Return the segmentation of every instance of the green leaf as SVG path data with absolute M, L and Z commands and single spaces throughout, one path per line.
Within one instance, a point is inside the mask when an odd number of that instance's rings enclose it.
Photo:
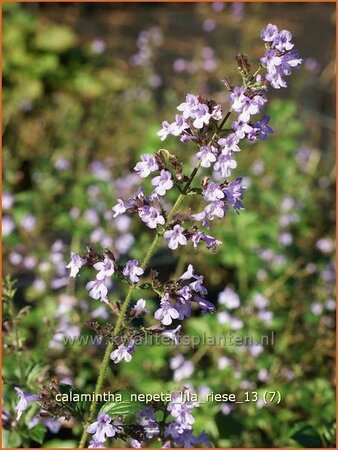
M 47 430 L 46 431 L 46 427 L 42 424 L 38 424 L 29 431 L 29 437 L 40 444 L 42 444 Z
M 61 394 L 67 394 L 68 397 L 74 399 L 68 402 L 66 401 L 62 401 L 63 405 L 69 410 L 71 414 L 77 417 L 82 420 L 89 408 L 90 403 L 89 400 L 81 400 L 81 396 L 85 394 L 78 389 L 66 384 L 60 384 L 58 387 Z M 79 394 L 79 400 L 76 399 Z
M 115 418 L 121 416 L 127 417 L 133 415 L 144 407 L 144 403 L 139 401 L 131 401 L 131 395 L 134 392 L 126 391 L 118 391 L 114 393 L 115 398 L 117 394 L 121 394 L 122 400 L 120 401 L 114 401 L 112 400 L 105 403 L 101 408 L 100 412 L 108 414 L 110 417 Z
M 302 425 L 300 429 L 292 434 L 291 438 L 295 440 L 301 447 L 306 448 L 320 448 L 324 445 L 320 436 L 320 435 L 315 428 L 310 425 L 306 424 Z

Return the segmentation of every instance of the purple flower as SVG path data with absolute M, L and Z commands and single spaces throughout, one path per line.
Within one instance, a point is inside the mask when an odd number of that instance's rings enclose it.
M 240 149 L 237 144 L 238 144 L 240 139 L 236 133 L 230 133 L 226 138 L 222 138 L 218 140 L 218 144 L 221 146 L 224 153 L 227 153 L 231 151 L 235 152 L 240 151 Z
M 281 30 L 275 38 L 274 41 L 274 45 L 279 51 L 284 53 L 285 52 L 291 50 L 294 46 L 295 45 L 291 43 L 292 36 L 291 32 L 290 32 L 286 30 Z
M 197 246 L 200 241 L 201 240 L 205 242 L 207 246 L 207 248 L 212 250 L 213 251 L 217 250 L 216 249 L 217 245 L 221 245 L 221 242 L 217 240 L 213 237 L 205 234 L 205 233 L 199 231 L 192 236 L 192 241 L 194 248 L 197 248 Z
M 161 307 L 156 311 L 154 315 L 155 319 L 159 320 L 161 321 L 163 325 L 169 325 L 171 324 L 173 319 L 177 319 L 179 316 L 179 312 L 171 305 L 170 301 L 170 297 L 168 293 L 167 293 L 162 297 L 161 302 Z
M 192 278 L 196 278 L 196 276 L 194 272 L 194 268 L 192 264 L 189 264 L 187 269 L 186 272 L 184 272 L 180 278 L 180 279 L 184 280 L 188 280 Z
M 108 303 L 107 295 L 108 293 L 108 281 L 105 277 L 105 279 L 101 280 L 96 279 L 95 281 L 91 281 L 87 283 L 86 288 L 89 292 L 90 297 L 94 298 L 95 299 L 99 299 L 104 302 Z
M 139 264 L 137 260 L 129 260 L 125 266 L 123 270 L 123 275 L 128 276 L 131 282 L 136 283 L 139 281 L 139 276 L 141 276 L 144 272 L 144 271 L 140 266 L 139 268 Z
M 205 211 L 206 216 L 208 220 L 212 220 L 216 217 L 220 219 L 222 219 L 224 216 L 226 212 L 227 207 L 226 206 L 222 201 L 214 201 L 206 206 Z
M 218 295 L 218 300 L 220 304 L 225 306 L 230 309 L 238 308 L 240 305 L 240 300 L 238 295 L 231 289 L 227 287 Z
M 159 195 L 162 196 L 166 194 L 166 191 L 172 189 L 173 185 L 172 177 L 170 172 L 165 170 L 161 170 L 160 175 L 154 178 L 151 182 L 153 186 L 158 186 L 155 188 L 155 192 Z
M 206 201 L 216 201 L 220 199 L 224 198 L 224 194 L 221 189 L 221 187 L 217 184 L 213 182 L 209 182 L 205 189 L 204 188 L 203 196 Z
M 149 228 L 153 229 L 157 227 L 157 225 L 163 225 L 165 224 L 165 220 L 164 218 L 156 208 L 151 206 L 144 206 L 138 209 L 141 220 L 146 223 Z
M 222 108 L 220 104 L 217 104 L 213 109 L 211 115 L 214 120 L 218 121 L 222 119 Z
M 242 178 L 237 178 L 237 179 L 231 182 L 226 186 L 222 189 L 225 195 L 227 200 L 232 206 L 236 212 L 237 212 L 244 209 L 244 206 L 242 202 L 244 190 L 247 188 L 242 185 Z
M 104 443 L 108 437 L 114 437 L 118 429 L 111 423 L 111 419 L 112 420 L 108 414 L 100 413 L 97 418 L 97 420 L 88 426 L 87 431 L 88 433 L 93 434 L 93 439 L 95 442 Z
M 270 118 L 269 116 L 265 115 L 264 115 L 261 120 L 260 120 L 253 124 L 253 128 L 251 133 L 246 138 L 252 141 L 259 139 L 265 140 L 268 138 L 269 134 L 273 133 L 273 129 L 268 125 Z
M 175 382 L 177 382 L 190 377 L 193 374 L 194 370 L 194 364 L 190 361 L 185 360 L 183 356 L 180 354 L 170 359 L 170 368 L 175 371 L 173 377 Z M 176 396 L 172 396 L 172 401 L 175 401 Z M 177 428 L 175 431 L 178 432 Z
M 232 109 L 237 112 L 241 112 L 243 105 L 243 103 L 246 97 L 244 93 L 245 93 L 245 88 L 236 86 L 236 88 L 235 86 L 230 94 L 230 98 L 232 102 Z
M 278 30 L 277 26 L 272 24 L 268 24 L 265 29 L 264 28 L 261 32 L 261 37 L 264 42 L 273 42 L 278 35 Z
M 132 339 L 128 345 L 129 346 L 125 346 L 124 344 L 119 345 L 119 347 L 115 350 L 111 352 L 110 357 L 113 361 L 116 364 L 124 360 L 127 362 L 130 362 L 132 358 L 132 354 L 134 351 L 134 345 L 135 343 L 133 339 Z
M 267 68 L 268 73 L 272 75 L 276 73 L 278 69 L 276 68 L 281 65 L 282 61 L 282 57 L 278 56 L 276 51 L 274 50 L 267 50 L 264 55 L 264 57 L 260 58 L 261 63 Z
M 175 225 L 172 230 L 168 230 L 164 232 L 164 237 L 168 242 L 168 247 L 173 250 L 177 249 L 178 245 L 185 245 L 187 244 L 187 240 L 183 233 L 185 232 L 184 228 L 179 225 Z
M 113 275 L 115 271 L 115 266 L 114 261 L 109 258 L 107 257 L 109 256 L 105 256 L 104 261 L 102 262 L 95 263 L 93 267 L 100 272 L 96 275 L 97 280 L 102 280 Z
M 141 162 L 138 162 L 134 168 L 135 171 L 143 178 L 147 177 L 150 173 L 155 171 L 159 169 L 158 165 L 155 158 L 152 154 L 143 154 L 145 155 L 141 155 Z
M 233 122 L 232 127 L 236 132 L 236 135 L 240 138 L 238 139 L 242 139 L 246 136 L 244 135 L 247 134 L 251 132 L 252 131 L 252 127 L 247 123 L 239 120 L 235 122 Z
M 193 122 L 193 126 L 198 129 L 199 129 L 203 128 L 203 126 L 208 124 L 212 115 L 209 113 L 209 109 L 207 105 L 203 103 L 199 103 L 191 112 L 191 116 L 194 120 Z
M 74 277 L 75 278 L 77 274 L 82 267 L 82 266 L 86 264 L 86 259 L 83 258 L 79 255 L 73 252 L 71 252 L 71 260 L 68 265 L 65 266 L 68 268 L 70 268 L 70 277 Z
M 185 129 L 189 128 L 189 125 L 186 123 L 183 115 L 177 114 L 175 118 L 176 120 L 171 125 L 171 132 L 174 136 L 178 136 L 182 134 L 182 133 Z
M 171 124 L 168 123 L 170 122 L 164 121 L 162 123 L 162 129 L 157 132 L 157 134 L 161 139 L 161 141 L 164 141 L 166 139 L 168 135 L 172 134 L 172 128 Z
M 214 171 L 220 173 L 221 177 L 224 178 L 231 176 L 231 170 L 236 168 L 237 167 L 237 163 L 235 159 L 233 159 L 231 151 L 223 150 L 221 154 L 219 156 L 215 164 L 214 165 Z
M 174 341 L 175 345 L 178 345 L 179 341 L 179 334 L 181 329 L 181 325 L 178 325 L 175 329 L 171 330 L 166 330 L 161 333 L 163 337 L 164 336 L 167 337 L 172 340 Z
M 19 401 L 17 405 L 16 404 L 15 409 L 17 412 L 16 420 L 18 421 L 20 418 L 22 414 L 28 407 L 30 405 L 38 400 L 39 396 L 35 394 L 25 393 L 20 389 L 20 388 L 16 387 L 14 389 L 19 397 Z
M 190 288 L 194 291 L 201 294 L 201 295 L 205 295 L 209 292 L 207 290 L 203 285 L 204 277 L 202 276 L 197 276 L 194 282 L 190 283 Z
M 253 115 L 257 114 L 260 110 L 260 109 L 264 104 L 267 100 L 263 97 L 259 95 L 257 95 L 252 98 L 246 97 L 245 98 L 241 111 L 241 112 L 238 118 L 239 121 L 248 122 L 250 119 L 251 115 Z
M 158 435 L 160 431 L 155 412 L 153 408 L 147 407 L 142 410 L 138 413 L 137 414 L 138 423 L 143 427 L 145 432 L 148 439 L 151 439 Z
M 214 146 L 209 147 L 205 146 L 201 146 L 196 156 L 201 162 L 201 166 L 206 168 L 216 161 L 216 157 L 215 152 L 216 154 L 217 150 Z
M 191 113 L 194 108 L 199 104 L 198 98 L 195 95 L 191 94 L 187 94 L 186 98 L 186 102 L 180 104 L 177 108 L 177 109 L 183 113 L 183 117 L 187 119 L 187 118 L 191 117 Z
M 143 314 L 145 314 L 149 312 L 146 308 L 146 301 L 143 299 L 139 299 L 131 310 L 135 316 L 139 316 Z
M 121 214 L 124 214 L 127 210 L 133 206 L 133 200 L 123 201 L 122 199 L 118 199 L 118 203 L 111 209 L 114 211 L 114 218 Z

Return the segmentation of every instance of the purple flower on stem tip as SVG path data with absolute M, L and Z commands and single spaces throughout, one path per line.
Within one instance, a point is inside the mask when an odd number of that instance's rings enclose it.
M 70 277 L 74 277 L 75 278 L 77 274 L 82 267 L 82 266 L 86 264 L 86 259 L 83 258 L 79 255 L 73 252 L 71 252 L 71 260 L 68 265 L 65 266 L 68 268 L 70 268 Z
M 97 270 L 98 270 L 98 274 L 96 276 L 97 280 L 102 280 L 113 275 L 115 271 L 115 266 L 114 261 L 109 258 L 107 257 L 109 256 L 105 256 L 104 261 L 102 262 L 95 263 L 93 267 Z
M 123 270 L 123 275 L 128 276 L 131 282 L 136 283 L 139 281 L 139 276 L 141 276 L 144 272 L 144 271 L 140 266 L 139 268 L 139 264 L 137 260 L 129 260 L 125 266 Z
M 153 178 L 152 182 L 151 182 L 153 186 L 156 186 L 155 191 L 158 195 L 162 196 L 166 194 L 166 191 L 172 189 L 173 185 L 172 177 L 170 172 L 165 170 L 161 170 L 160 175 L 154 178 Z
M 89 292 L 90 297 L 94 298 L 95 299 L 99 299 L 107 304 L 108 302 L 107 296 L 108 292 L 108 282 L 107 278 L 105 278 L 101 280 L 97 279 L 88 283 L 87 282 L 86 288 Z
M 275 40 L 278 35 L 278 30 L 277 26 L 272 24 L 268 24 L 261 32 L 261 37 L 264 42 L 272 42 Z
M 154 315 L 155 319 L 159 320 L 161 321 L 163 325 L 169 325 L 171 324 L 173 319 L 178 319 L 179 315 L 179 312 L 171 305 L 170 301 L 170 297 L 168 293 L 167 293 L 162 297 L 161 302 L 161 307 L 156 311 Z
M 295 45 L 291 43 L 292 36 L 291 32 L 290 32 L 286 30 L 281 30 L 275 38 L 274 41 L 274 46 L 281 52 L 285 52 L 291 50 L 294 46 Z
M 132 358 L 132 353 L 134 352 L 135 344 L 134 340 L 132 339 L 128 345 L 127 347 L 123 344 L 122 344 L 115 350 L 111 352 L 110 357 L 113 361 L 116 364 L 124 360 L 127 362 L 130 362 Z
M 157 227 L 157 225 L 164 225 L 165 223 L 165 219 L 155 207 L 148 206 L 144 206 L 138 209 L 141 220 L 146 223 L 146 224 L 149 228 L 153 229 Z
M 138 162 L 134 168 L 135 171 L 143 178 L 147 177 L 150 173 L 155 171 L 159 169 L 158 165 L 155 158 L 152 154 L 143 154 L 145 155 L 141 155 L 141 162 Z
M 88 433 L 93 434 L 93 439 L 95 442 L 104 443 L 108 437 L 114 437 L 118 429 L 111 424 L 111 419 L 109 415 L 104 413 L 100 413 L 97 418 L 97 420 L 88 426 L 87 431 Z
M 183 233 L 185 232 L 184 228 L 179 225 L 175 225 L 172 230 L 166 230 L 163 236 L 168 242 L 168 247 L 173 250 L 177 249 L 178 245 L 185 245 L 187 244 L 187 240 Z
M 215 152 L 216 154 L 217 150 L 214 146 L 209 147 L 205 146 L 201 146 L 196 156 L 201 162 L 201 166 L 206 168 L 216 161 L 216 157 Z
M 16 420 L 18 421 L 20 418 L 22 414 L 28 407 L 30 405 L 38 400 L 39 396 L 35 394 L 25 393 L 19 388 L 15 387 L 16 392 L 19 397 L 19 401 L 17 405 L 16 404 L 15 409 L 17 412 Z

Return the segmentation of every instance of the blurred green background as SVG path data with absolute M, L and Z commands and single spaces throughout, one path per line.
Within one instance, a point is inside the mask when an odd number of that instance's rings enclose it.
M 111 248 L 120 258 L 140 258 L 151 237 L 141 224 L 126 217 L 113 221 L 111 208 L 119 197 L 126 198 L 137 190 L 138 180 L 131 170 L 141 153 L 156 151 L 163 146 L 156 134 L 162 120 L 171 120 L 187 92 L 208 95 L 225 104 L 227 95 L 220 80 L 225 76 L 235 84 L 239 83 L 234 56 L 240 51 L 257 60 L 264 52 L 259 31 L 269 22 L 290 30 L 305 62 L 301 70 L 288 79 L 288 90 L 270 92 L 268 110 L 274 132 L 269 141 L 248 146 L 240 153 L 235 176 L 244 176 L 248 187 L 245 199 L 246 210 L 214 225 L 210 232 L 225 243 L 215 256 L 203 251 L 185 253 L 180 257 L 162 248 L 151 263 L 166 278 L 190 262 L 205 276 L 211 300 L 217 304 L 219 293 L 229 286 L 241 299 L 241 307 L 229 313 L 225 324 L 219 314 L 188 319 L 183 333 L 217 335 L 230 331 L 256 336 L 275 330 L 276 346 L 262 349 L 215 348 L 211 350 L 206 347 L 175 349 L 153 347 L 135 353 L 132 363 L 112 368 L 106 388 L 131 388 L 140 392 L 168 391 L 187 381 L 199 392 L 241 392 L 251 390 L 279 389 L 284 397 L 281 405 L 203 405 L 196 413 L 197 431 L 207 431 L 215 447 L 334 447 L 335 395 L 333 385 L 334 353 L 334 236 L 335 164 L 334 153 L 335 119 L 334 65 L 335 7 L 328 3 L 205 3 L 169 4 L 37 3 L 17 4 L 3 3 L 3 274 L 15 280 L 15 295 L 8 280 L 4 290 L 4 338 L 5 446 L 73 447 L 81 428 L 74 422 L 65 422 L 56 437 L 43 423 L 30 428 L 30 416 L 18 424 L 14 421 L 15 385 L 33 393 L 50 379 L 66 380 L 90 392 L 94 385 L 102 349 L 64 348 L 62 334 L 90 333 L 84 322 L 89 318 L 109 319 L 109 313 L 86 294 L 85 283 L 93 275 L 88 272 L 76 287 L 70 283 L 66 267 L 71 251 L 83 252 L 87 244 Z M 189 163 L 193 151 L 171 138 L 164 145 Z M 169 362 L 181 352 L 192 370 L 173 371 Z

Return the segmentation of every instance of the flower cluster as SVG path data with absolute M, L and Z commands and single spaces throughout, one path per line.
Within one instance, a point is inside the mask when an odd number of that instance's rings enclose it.
M 127 263 L 123 266 L 118 266 L 115 261 L 114 255 L 110 251 L 106 251 L 104 256 L 90 249 L 85 257 L 84 257 L 72 252 L 71 256 L 71 260 L 67 266 L 70 270 L 70 276 L 75 277 L 83 266 L 86 264 L 92 265 L 97 272 L 95 280 L 89 282 L 86 287 L 89 292 L 90 297 L 108 303 L 107 297 L 109 288 L 112 286 L 111 278 L 115 273 L 126 280 L 130 284 L 135 284 L 139 282 L 140 276 L 145 272 L 139 265 L 139 263 L 136 259 L 127 261 Z
M 170 424 L 166 426 L 164 434 L 168 439 L 164 446 L 170 448 L 173 441 L 177 447 L 189 448 L 202 445 L 207 446 L 209 445 L 207 433 L 202 433 L 198 436 L 194 436 L 192 430 L 195 419 L 192 414 L 192 410 L 200 405 L 190 397 L 192 390 L 190 386 L 186 385 L 183 389 L 183 392 L 178 392 L 172 396 L 172 401 L 168 404 L 167 409 L 174 420 Z
M 204 298 L 208 291 L 203 285 L 204 277 L 199 275 L 195 274 L 193 266 L 190 264 L 187 270 L 178 281 L 168 282 L 163 286 L 163 294 L 160 303 L 160 308 L 156 310 L 154 315 L 155 319 L 160 320 L 162 324 L 166 326 L 171 324 L 174 319 L 181 320 L 191 315 L 192 304 L 195 303 L 201 308 L 202 314 L 209 312 L 213 312 L 215 308 L 214 305 Z
M 294 49 L 294 44 L 291 42 L 292 36 L 291 32 L 284 30 L 279 31 L 276 25 L 268 24 L 266 28 L 261 31 L 261 36 L 266 45 L 267 49 L 260 61 L 267 71 L 265 79 L 270 83 L 273 88 L 278 89 L 282 87 L 288 87 L 283 77 L 290 75 L 293 69 L 299 66 L 303 63 L 303 59 L 299 57 L 299 51 Z

